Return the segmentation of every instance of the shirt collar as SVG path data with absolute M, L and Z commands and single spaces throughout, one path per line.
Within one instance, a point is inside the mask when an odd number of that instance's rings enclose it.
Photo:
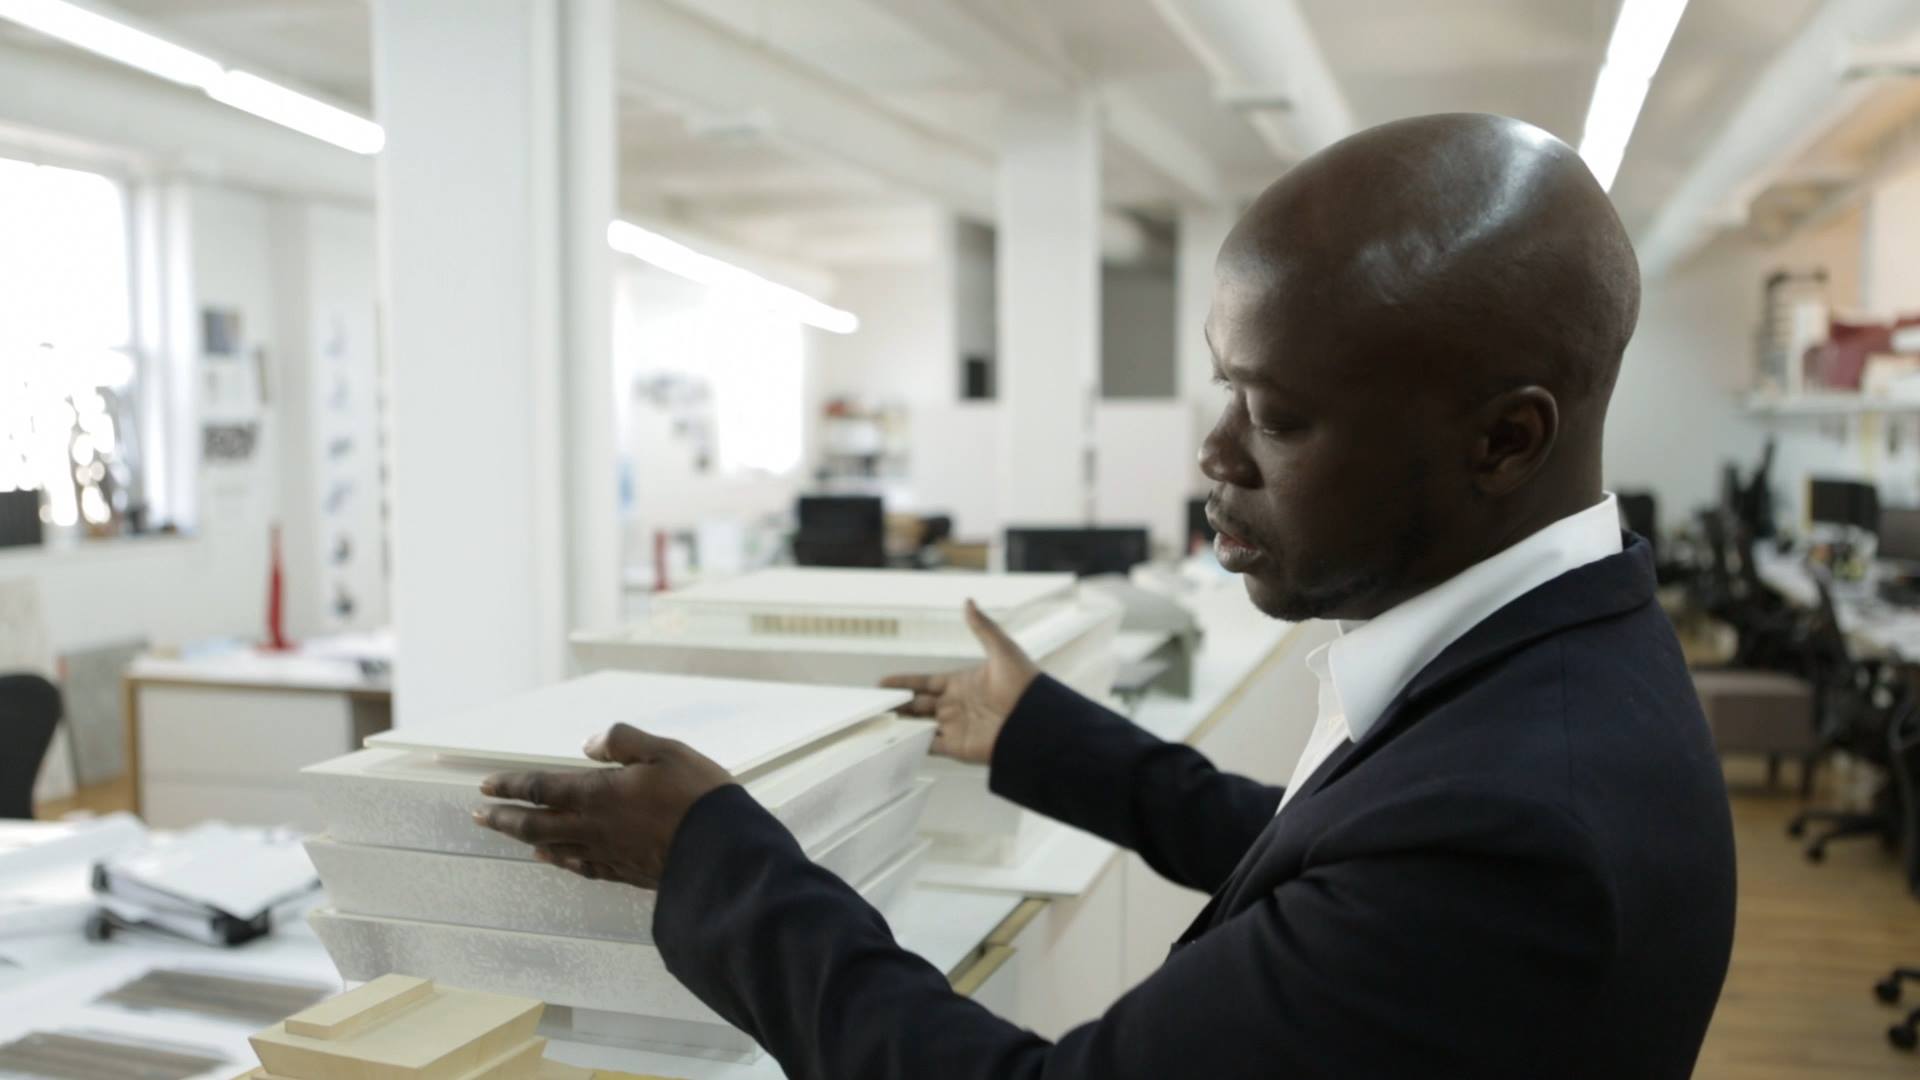
M 1577 568 L 1623 551 L 1616 497 L 1608 492 L 1599 503 L 1555 522 L 1450 579 L 1368 621 L 1339 623 L 1340 637 L 1324 647 L 1324 654 L 1309 657 L 1309 667 L 1322 682 L 1322 705 L 1336 705 L 1354 742 L 1365 737 L 1397 694 L 1448 646 L 1496 611 L 1539 586 Z

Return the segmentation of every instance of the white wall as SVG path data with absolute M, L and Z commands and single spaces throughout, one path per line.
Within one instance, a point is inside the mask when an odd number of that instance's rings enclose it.
M 838 272 L 832 302 L 860 317 L 860 330 L 850 335 L 819 335 L 815 350 L 820 392 L 827 398 L 845 396 L 870 404 L 950 403 L 958 398 L 960 379 L 960 350 L 957 338 L 954 262 L 948 253 L 924 262 L 847 268 Z
M 642 264 L 629 262 L 616 273 L 614 335 L 615 377 L 619 396 L 616 423 L 623 470 L 630 479 L 631 502 L 623 508 L 624 564 L 629 570 L 651 567 L 655 531 L 694 531 L 703 522 L 716 518 L 745 523 L 788 512 L 808 481 L 806 453 L 786 472 L 721 470 L 718 462 L 704 472 L 698 466 L 694 442 L 674 433 L 672 415 L 634 392 L 635 382 L 646 373 L 666 367 L 698 374 L 701 357 L 663 354 L 685 340 L 672 324 L 709 301 L 706 288 Z M 805 330 L 800 395 L 791 407 L 804 410 L 803 433 L 812 421 L 821 392 L 814 371 L 819 351 L 844 338 L 815 330 Z
M 57 652 L 132 638 L 173 645 L 211 637 L 260 637 L 264 634 L 269 560 L 269 524 L 283 515 L 285 395 L 289 387 L 283 336 L 285 267 L 276 248 L 277 220 L 288 204 L 260 192 L 198 183 L 185 186 L 181 232 L 189 250 L 181 268 L 187 281 L 177 307 L 193 323 L 177 336 L 184 355 L 163 358 L 185 376 L 187 413 L 169 418 L 184 437 L 175 441 L 196 451 L 205 419 L 254 420 L 262 426 L 255 456 L 246 464 L 206 464 L 189 470 L 198 477 L 197 522 L 191 535 L 108 542 L 70 550 L 0 551 L 0 578 L 31 577 L 39 583 L 53 646 Z M 221 371 L 239 378 L 237 400 L 218 406 L 208 384 L 208 364 L 199 354 L 199 312 L 209 306 L 236 310 L 240 316 L 242 357 L 221 362 Z M 309 522 L 288 521 L 289 539 L 312 529 Z
M 1920 312 L 1920 269 L 1915 266 L 1915 252 L 1920 250 L 1920 167 L 1894 177 L 1874 190 L 1865 209 L 1866 224 L 1863 258 L 1862 302 L 1871 312 L 1883 318 Z
M 1743 404 L 1751 385 L 1767 275 L 1777 269 L 1828 269 L 1830 302 L 1837 311 L 1858 308 L 1861 292 L 1861 216 L 1855 212 L 1775 246 L 1729 237 L 1708 246 L 1661 278 L 1646 281 L 1638 330 L 1628 348 L 1608 418 L 1604 481 L 1611 488 L 1652 490 L 1659 499 L 1662 528 L 1672 528 L 1718 498 L 1721 463 L 1733 462 L 1751 471 L 1769 432 L 1779 439 L 1773 486 L 1783 499 L 1782 521 L 1792 523 L 1806 472 L 1854 472 L 1864 449 L 1846 421 L 1766 420 L 1748 413 Z

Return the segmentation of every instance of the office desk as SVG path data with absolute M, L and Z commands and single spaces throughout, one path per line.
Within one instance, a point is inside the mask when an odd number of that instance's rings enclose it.
M 935 881 L 924 875 L 894 922 L 901 943 L 929 958 L 963 991 L 1004 1017 L 1051 1038 L 1103 1012 L 1119 995 L 1159 966 L 1169 945 L 1205 903 L 1205 896 L 1164 882 L 1136 856 L 1065 826 L 1057 826 L 1040 867 L 943 869 Z M 1303 656 L 1333 633 L 1327 624 L 1278 624 L 1254 610 L 1236 579 L 1184 600 L 1195 610 L 1207 636 L 1195 658 L 1193 694 L 1185 700 L 1151 693 L 1138 705 L 1133 720 L 1161 737 L 1194 745 L 1227 768 L 1274 784 L 1285 783 L 1312 729 L 1317 690 Z M 299 757 L 341 753 L 359 742 L 342 703 L 386 703 L 386 689 L 335 670 L 303 670 L 254 655 L 220 664 L 144 662 L 129 680 L 129 695 L 139 692 L 144 741 L 181 734 L 193 749 L 160 756 L 165 768 L 238 768 L 237 763 L 196 764 L 198 754 L 220 753 L 209 726 L 191 730 L 208 708 L 237 714 L 219 730 L 257 746 L 281 733 L 295 739 L 271 770 L 291 770 Z M 703 1080 L 743 1080 L 781 1075 L 770 1057 L 748 1066 L 564 1044 L 553 1055 L 577 1065 Z M 189 949 L 189 957 L 243 960 L 254 954 L 289 971 L 333 971 L 303 928 L 293 941 L 229 954 Z M 171 947 L 143 942 L 114 947 L 67 943 L 67 958 L 90 971 L 113 959 Z M 108 976 L 97 972 L 78 986 L 62 978 L 33 1015 L 45 1015 L 52 1000 L 101 1021 L 87 989 Z M 0 1037 L 21 1029 L 8 1004 L 23 999 L 17 973 L 0 966 Z M 289 785 L 284 802 L 262 797 L 255 805 L 273 820 L 299 820 L 309 812 L 297 787 Z M 241 779 L 223 771 L 215 777 L 225 796 L 257 794 L 263 773 Z M 265 719 L 259 701 L 222 695 L 275 694 L 281 714 Z M 147 769 L 149 789 L 168 780 L 164 770 Z M 303 693 L 329 707 L 297 710 Z
M 1862 582 L 1837 582 L 1830 586 L 1840 627 L 1852 645 L 1866 655 L 1893 659 L 1908 663 L 1920 663 L 1920 608 L 1894 606 L 1878 598 L 1875 579 L 1872 574 Z M 1755 568 L 1762 582 L 1796 607 L 1812 608 L 1818 605 L 1818 590 L 1813 573 L 1798 554 L 1781 554 L 1767 548 L 1756 553 Z
M 292 824 L 317 831 L 323 825 L 296 774 L 301 767 L 358 750 L 364 737 L 391 727 L 391 688 L 387 676 L 367 676 L 355 660 L 327 656 L 242 651 L 195 659 L 140 658 L 129 669 L 125 682 L 128 743 L 135 809 L 155 828 L 181 827 L 212 818 L 254 825 Z
M 204 1080 L 226 1080 L 256 1061 L 245 1039 L 262 1025 L 218 1020 L 181 1013 L 141 1012 L 95 1001 L 102 994 L 156 967 L 190 968 L 244 976 L 298 980 L 338 989 L 341 983 L 323 948 L 308 927 L 296 920 L 269 937 L 235 949 L 215 949 L 130 934 L 106 943 L 90 943 L 73 934 L 0 940 L 0 955 L 17 966 L 0 965 L 0 1044 L 33 1031 L 87 1029 L 203 1047 L 229 1057 L 231 1064 L 204 1075 Z M 892 921 L 898 940 L 959 982 L 962 976 L 997 955 L 983 945 L 1020 905 L 1018 898 L 915 888 L 905 898 Z M 574 1065 L 690 1080 L 757 1080 L 782 1076 L 771 1056 L 748 1065 L 555 1041 L 549 1045 L 548 1056 Z

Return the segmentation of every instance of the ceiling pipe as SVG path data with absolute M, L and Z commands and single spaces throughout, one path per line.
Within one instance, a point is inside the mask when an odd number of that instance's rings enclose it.
M 1868 83 L 1847 78 L 1855 44 L 1901 40 L 1920 29 L 1920 5 L 1910 0 L 1830 0 L 1811 17 L 1801 32 L 1759 73 L 1744 101 L 1694 164 L 1637 241 L 1644 275 L 1649 279 L 1665 273 L 1711 238 L 1715 228 L 1731 218 L 1744 221 L 1753 199 L 1792 164 L 1793 159 L 1860 104 L 1872 88 Z
M 1241 110 L 1277 158 L 1292 162 L 1352 133 L 1356 124 L 1344 95 L 1295 0 L 1151 0 L 1156 9 L 1212 76 L 1218 102 Z

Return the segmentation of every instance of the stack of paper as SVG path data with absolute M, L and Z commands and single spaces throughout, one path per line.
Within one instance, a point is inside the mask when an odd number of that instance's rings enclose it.
M 653 894 L 627 885 L 590 881 L 532 860 L 530 848 L 473 823 L 482 778 L 500 769 L 595 769 L 580 751 L 585 741 L 619 721 L 686 742 L 726 768 L 793 833 L 803 848 L 883 910 L 910 882 L 926 847 L 915 835 L 929 789 L 914 776 L 932 735 L 930 725 L 891 716 L 907 694 L 868 688 L 834 688 L 611 672 L 565 682 L 491 707 L 372 737 L 369 749 L 305 770 L 328 830 L 307 844 L 332 902 L 311 920 L 345 979 L 360 980 L 394 972 L 547 1003 L 547 1031 L 571 1039 L 757 1056 L 759 1050 L 669 976 L 652 939 Z
M 612 631 L 579 633 L 573 637 L 574 654 L 585 668 L 675 672 L 844 686 L 872 686 L 889 674 L 955 672 L 981 663 L 984 654 L 964 621 L 964 604 L 971 599 L 1010 634 L 1046 673 L 1096 701 L 1109 698 L 1119 661 L 1113 647 L 1122 612 L 1110 598 L 1077 588 L 1072 574 L 986 574 L 844 569 L 776 568 L 656 597 L 649 622 Z M 1043 819 L 989 793 L 985 768 L 930 757 L 922 774 L 936 783 L 923 825 L 941 859 L 1009 866 L 1025 860 L 1045 834 Z
M 233 826 L 213 821 L 179 833 L 157 837 L 134 849 L 96 863 L 92 884 L 106 927 L 144 927 L 208 944 L 228 946 L 241 944 L 271 932 L 275 910 L 307 900 L 318 889 L 319 879 L 297 836 L 278 830 Z
M 118 814 L 76 822 L 0 821 L 0 938 L 58 931 L 80 932 L 96 909 L 91 884 L 94 863 L 139 846 L 147 836 L 144 826 L 129 814 Z

